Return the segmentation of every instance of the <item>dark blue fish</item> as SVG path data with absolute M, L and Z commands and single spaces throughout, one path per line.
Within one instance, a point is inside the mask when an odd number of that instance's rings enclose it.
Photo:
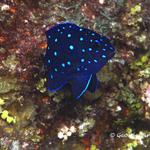
M 74 25 L 76 24 L 65 22 L 67 23 L 62 23 L 52 27 L 46 32 L 47 40 L 48 44 L 44 60 L 45 66 L 47 70 L 47 86 L 49 91 L 54 92 L 61 89 L 65 85 L 69 83 L 71 86 L 73 95 L 77 100 L 87 89 L 93 92 L 95 91 L 98 83 L 96 76 L 96 74 L 108 61 L 110 59 L 114 56 L 115 50 L 108 39 L 106 37 L 102 36 L 91 30 Z

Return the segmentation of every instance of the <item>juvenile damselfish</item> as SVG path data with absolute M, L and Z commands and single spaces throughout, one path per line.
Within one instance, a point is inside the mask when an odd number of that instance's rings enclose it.
M 94 92 L 96 89 L 98 82 L 96 75 L 97 72 L 101 70 L 101 69 L 108 61 L 110 59 L 114 56 L 115 50 L 111 43 L 109 39 L 93 31 L 76 25 L 73 23 L 64 22 L 66 23 L 57 24 L 46 31 L 47 41 L 47 48 L 46 53 L 44 57 L 44 64 L 46 69 L 47 77 L 47 87 L 49 91 L 54 92 L 59 90 L 67 84 L 70 84 L 72 91 L 73 96 L 78 100 L 84 93 L 87 90 Z

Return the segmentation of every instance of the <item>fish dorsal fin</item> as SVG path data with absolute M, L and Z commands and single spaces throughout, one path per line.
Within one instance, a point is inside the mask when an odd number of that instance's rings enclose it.
M 92 76 L 93 75 L 90 75 L 86 76 L 76 76 L 71 82 L 72 91 L 73 95 L 76 99 L 79 99 L 84 93 L 87 89 L 90 83 Z
M 91 81 L 89 85 L 88 90 L 91 92 L 95 92 L 97 88 L 100 84 L 100 81 L 98 81 L 96 74 L 94 74 L 91 79 Z

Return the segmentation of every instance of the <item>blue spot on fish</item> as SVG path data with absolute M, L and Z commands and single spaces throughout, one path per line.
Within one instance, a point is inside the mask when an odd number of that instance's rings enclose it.
M 85 49 L 82 49 L 82 52 L 85 52 Z
M 86 60 L 82 58 L 81 61 L 82 62 L 84 62 Z
M 80 71 L 80 68 L 77 68 L 77 71 Z
M 66 63 L 69 65 L 71 65 L 71 62 L 69 61 Z
M 55 41 L 56 42 L 59 40 L 56 38 Z
M 49 64 L 51 62 L 49 58 L 48 61 Z
M 71 36 L 71 34 L 68 34 L 67 37 L 70 38 Z
M 58 55 L 56 51 L 54 51 L 54 56 L 57 56 Z
M 92 48 L 88 48 L 89 51 L 92 51 Z
M 83 41 L 83 37 L 80 37 L 80 41 Z
M 72 46 L 71 44 L 69 47 L 70 50 L 73 50 L 74 48 L 73 44 Z
M 64 63 L 60 64 L 63 66 L 61 67 L 65 67 L 65 64 Z
M 53 79 L 53 75 L 50 75 L 50 78 Z
M 106 58 L 106 55 L 102 55 L 102 58 Z
M 98 62 L 95 58 L 94 61 L 96 64 Z
M 46 52 L 44 59 L 44 65 L 46 70 L 47 76 L 47 87 L 49 91 L 55 92 L 61 89 L 67 84 L 71 84 L 72 93 L 75 98 L 78 99 L 88 90 L 92 92 L 96 90 L 98 79 L 97 81 L 96 73 L 101 70 L 101 68 L 115 55 L 115 50 L 111 43 L 109 39 L 91 30 L 81 27 L 69 22 L 58 24 L 50 28 L 46 33 L 48 46 Z
M 54 69 L 57 73 L 58 69 L 57 68 Z

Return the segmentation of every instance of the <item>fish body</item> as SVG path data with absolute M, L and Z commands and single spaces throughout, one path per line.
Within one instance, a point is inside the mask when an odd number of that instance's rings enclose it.
M 46 68 L 47 72 L 47 87 L 49 91 L 54 92 L 61 89 L 65 85 L 69 83 L 71 86 L 73 95 L 77 100 L 87 89 L 91 91 L 95 91 L 98 83 L 96 76 L 96 73 L 113 57 L 115 53 L 115 49 L 107 38 L 91 30 L 75 25 L 76 24 L 65 22 L 67 23 L 62 23 L 54 26 L 47 31 L 46 30 L 47 42 L 47 48 L 46 53 L 44 59 L 44 64 Z

